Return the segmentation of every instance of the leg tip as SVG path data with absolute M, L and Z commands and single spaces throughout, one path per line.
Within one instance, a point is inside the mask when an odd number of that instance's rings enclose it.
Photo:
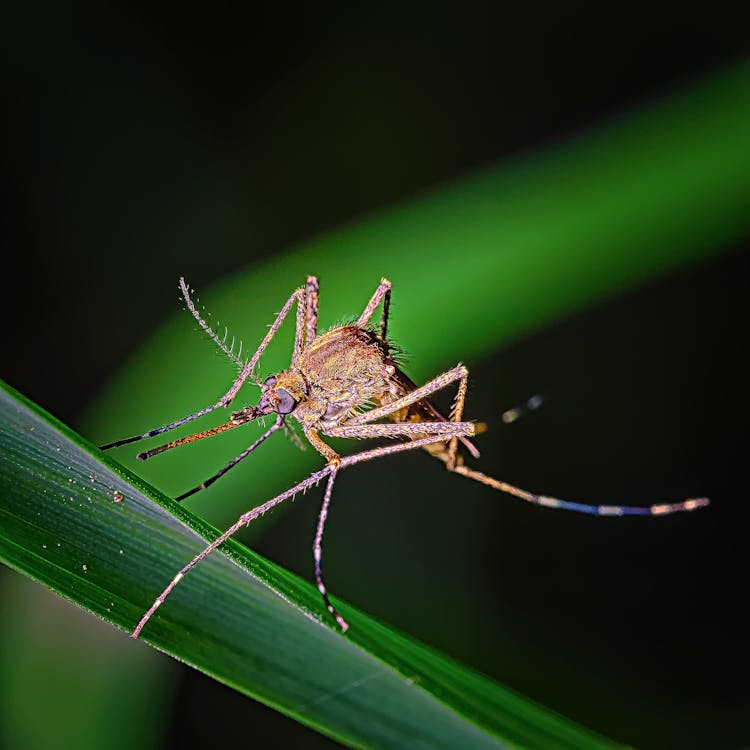
M 706 497 L 702 497 L 689 500 L 685 502 L 685 510 L 693 510 L 705 507 L 710 505 L 710 499 Z

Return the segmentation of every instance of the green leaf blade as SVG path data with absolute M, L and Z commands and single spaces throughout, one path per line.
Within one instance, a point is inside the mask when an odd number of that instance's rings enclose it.
M 351 623 L 351 638 L 343 636 L 325 622 L 315 588 L 231 541 L 186 576 L 143 631 L 144 639 L 175 657 L 341 741 L 356 747 L 513 747 L 605 748 L 612 744 L 342 604 L 342 609 Z M 0 465 L 0 555 L 5 563 L 33 578 L 129 633 L 154 597 L 175 573 L 218 532 L 183 508 L 164 497 L 4 385 L 0 395 L 2 426 L 2 461 Z

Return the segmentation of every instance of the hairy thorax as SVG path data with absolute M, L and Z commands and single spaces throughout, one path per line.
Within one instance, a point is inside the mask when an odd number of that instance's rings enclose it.
M 374 333 L 356 326 L 341 326 L 319 336 L 304 350 L 293 369 L 284 374 L 295 381 L 296 389 L 300 394 L 299 404 L 294 414 L 304 425 L 312 425 L 318 422 L 322 428 L 339 424 L 354 413 L 380 403 L 395 395 L 396 386 L 392 379 L 396 365 L 386 346 Z

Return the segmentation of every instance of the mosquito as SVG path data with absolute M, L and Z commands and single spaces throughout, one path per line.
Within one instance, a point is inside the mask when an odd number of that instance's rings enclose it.
M 199 313 L 184 277 L 178 283 L 187 308 L 204 331 L 238 367 L 241 372 L 221 399 L 183 418 L 147 432 L 102 446 L 105 450 L 160 435 L 231 404 L 246 381 L 251 380 L 262 390 L 258 404 L 233 411 L 227 423 L 174 440 L 137 455 L 142 461 L 177 447 L 233 429 L 267 415 L 274 415 L 274 422 L 264 433 L 210 478 L 175 499 L 180 501 L 211 485 L 253 452 L 274 433 L 287 426 L 290 416 L 300 424 L 304 437 L 326 460 L 325 466 L 291 488 L 241 515 L 236 522 L 185 565 L 146 611 L 131 635 L 137 639 L 146 624 L 181 579 L 207 556 L 239 530 L 274 507 L 326 479 L 325 490 L 313 544 L 314 576 L 324 604 L 343 632 L 349 626 L 331 602 L 322 575 L 322 540 L 336 477 L 340 471 L 353 465 L 403 451 L 423 449 L 446 465 L 446 469 L 536 505 L 602 516 L 655 516 L 698 509 L 709 504 L 708 498 L 692 498 L 679 502 L 641 506 L 591 505 L 534 494 L 464 465 L 465 452 L 475 459 L 480 455 L 471 438 L 487 429 L 485 424 L 463 419 L 469 370 L 460 363 L 419 387 L 399 368 L 398 353 L 387 337 L 392 284 L 383 278 L 356 322 L 318 333 L 319 285 L 316 276 L 307 276 L 306 285 L 295 290 L 284 305 L 251 359 L 242 361 Z M 295 304 L 296 328 L 290 368 L 261 380 L 255 373 L 258 361 Z M 404 440 L 341 457 L 322 437 L 353 438 L 400 438 Z M 430 401 L 431 395 L 453 385 L 457 390 L 449 416 L 441 414 Z M 381 311 L 379 327 L 370 324 L 379 307 Z

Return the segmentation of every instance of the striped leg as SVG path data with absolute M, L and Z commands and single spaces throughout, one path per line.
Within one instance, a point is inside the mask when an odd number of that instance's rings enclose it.
M 624 516 L 628 515 L 651 516 L 663 515 L 679 512 L 695 510 L 707 506 L 709 502 L 708 498 L 692 498 L 676 503 L 666 503 L 647 506 L 623 506 L 586 504 L 563 500 L 547 496 L 535 494 L 494 478 L 462 465 L 456 465 L 452 468 L 448 466 L 449 470 L 480 482 L 493 488 L 512 495 L 532 504 L 550 508 L 554 508 L 598 516 Z

